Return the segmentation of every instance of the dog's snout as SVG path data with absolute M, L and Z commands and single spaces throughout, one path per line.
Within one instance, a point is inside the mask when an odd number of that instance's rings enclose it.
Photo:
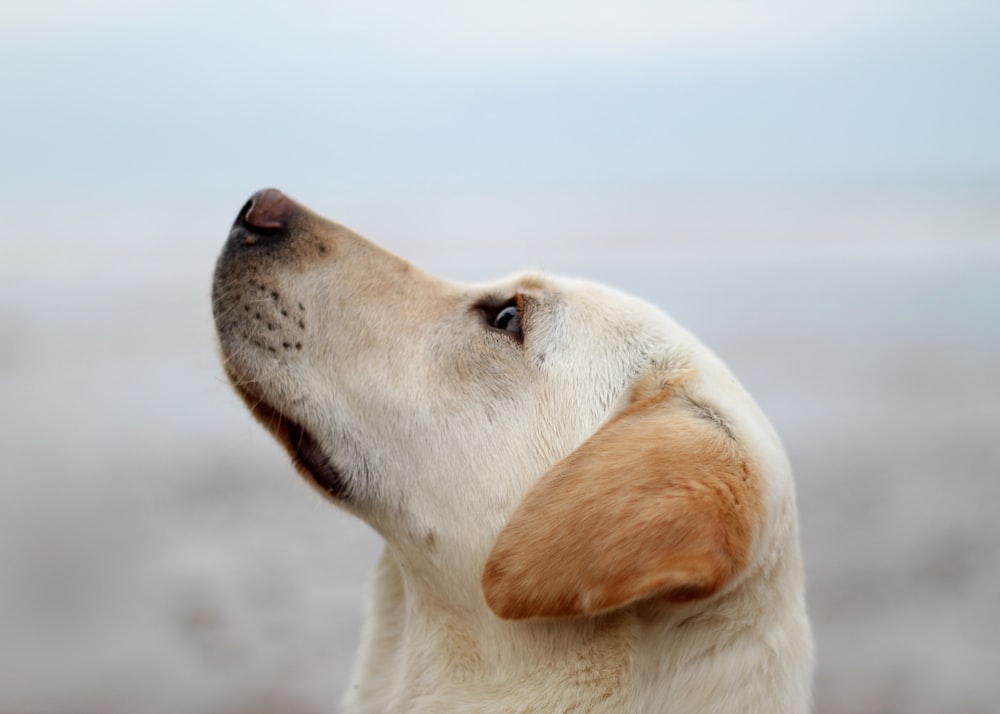
M 269 188 L 254 193 L 241 210 L 234 224 L 234 228 L 242 229 L 243 242 L 249 245 L 262 242 L 273 242 L 287 236 L 297 207 L 295 203 L 277 189 Z

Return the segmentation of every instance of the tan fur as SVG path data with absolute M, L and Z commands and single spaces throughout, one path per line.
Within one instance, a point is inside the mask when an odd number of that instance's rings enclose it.
M 722 361 L 686 330 L 646 303 L 595 283 L 529 274 L 478 287 L 436 279 L 351 232 L 272 192 L 263 192 L 250 215 L 266 232 L 237 221 L 217 266 L 212 302 L 227 374 L 253 414 L 288 451 L 297 470 L 329 499 L 368 522 L 387 542 L 375 572 L 365 634 L 344 709 L 351 714 L 534 713 L 804 714 L 809 708 L 812 661 L 792 474 L 777 434 Z M 495 325 L 496 306 L 516 307 L 518 332 Z

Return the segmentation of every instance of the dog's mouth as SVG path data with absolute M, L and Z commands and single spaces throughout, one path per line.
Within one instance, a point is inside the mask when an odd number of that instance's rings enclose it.
M 291 419 L 251 392 L 244 386 L 236 384 L 236 390 L 241 396 L 256 419 L 282 444 L 292 457 L 293 463 L 297 470 L 325 494 L 332 498 L 342 501 L 348 499 L 348 490 L 343 475 L 331 462 L 313 435 L 297 421 Z
M 313 483 L 331 497 L 340 500 L 344 500 L 346 496 L 346 486 L 341 473 L 330 461 L 312 435 L 297 423 L 286 420 L 289 440 L 289 447 L 297 464 L 305 469 Z

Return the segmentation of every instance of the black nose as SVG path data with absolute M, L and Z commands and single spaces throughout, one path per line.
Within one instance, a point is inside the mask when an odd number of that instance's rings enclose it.
M 287 236 L 296 208 L 295 203 L 275 188 L 261 190 L 253 194 L 241 210 L 234 224 L 234 228 L 242 229 L 243 243 L 250 244 L 273 241 Z

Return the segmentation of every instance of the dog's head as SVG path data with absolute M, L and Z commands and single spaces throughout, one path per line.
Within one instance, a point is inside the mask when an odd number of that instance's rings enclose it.
M 475 607 L 485 601 L 500 617 L 517 618 L 597 614 L 649 597 L 678 602 L 708 597 L 740 580 L 767 537 L 767 516 L 788 501 L 791 483 L 781 447 L 769 424 L 719 360 L 682 328 L 646 303 L 589 282 L 525 275 L 478 287 L 437 279 L 270 189 L 254 195 L 239 214 L 216 268 L 213 307 L 227 373 L 252 412 L 291 454 L 296 468 L 325 494 L 376 528 L 421 579 Z

